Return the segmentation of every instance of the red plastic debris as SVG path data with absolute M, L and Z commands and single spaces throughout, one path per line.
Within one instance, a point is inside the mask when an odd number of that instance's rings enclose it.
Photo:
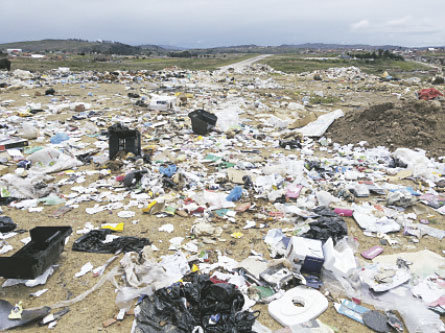
M 419 99 L 426 100 L 431 100 L 436 98 L 440 96 L 444 96 L 441 92 L 434 88 L 430 88 L 426 89 L 423 89 L 417 92 L 418 96 Z

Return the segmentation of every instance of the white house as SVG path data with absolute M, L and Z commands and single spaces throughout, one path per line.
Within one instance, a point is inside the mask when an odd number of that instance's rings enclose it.
M 22 49 L 6 49 L 7 54 L 17 54 L 22 53 Z

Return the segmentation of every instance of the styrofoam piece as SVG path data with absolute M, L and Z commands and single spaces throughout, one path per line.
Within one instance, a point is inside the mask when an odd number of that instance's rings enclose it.
M 283 326 L 294 326 L 311 320 L 322 314 L 328 308 L 328 300 L 317 290 L 301 286 L 299 286 L 289 290 L 279 299 L 271 302 L 268 307 L 269 314 Z M 296 306 L 295 307 L 294 302 L 302 304 L 302 307 Z

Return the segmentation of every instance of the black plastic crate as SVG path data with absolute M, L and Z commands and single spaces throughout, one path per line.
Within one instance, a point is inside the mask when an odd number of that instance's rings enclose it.
M 26 279 L 33 279 L 44 273 L 47 268 L 56 262 L 64 248 L 65 244 L 65 240 L 72 232 L 72 227 L 37 227 L 30 230 L 31 241 L 10 257 L 0 257 L 0 276 L 5 278 Z
M 141 139 L 140 132 L 135 129 L 131 129 L 119 123 L 113 125 L 108 128 L 109 140 L 109 159 L 113 160 L 120 151 L 131 152 L 137 156 L 141 156 Z
M 203 110 L 196 110 L 192 112 L 188 114 L 188 115 L 191 120 L 192 125 L 192 129 L 194 133 L 202 135 L 206 135 L 211 129 L 213 129 L 216 124 L 217 120 L 217 116 L 213 114 Z

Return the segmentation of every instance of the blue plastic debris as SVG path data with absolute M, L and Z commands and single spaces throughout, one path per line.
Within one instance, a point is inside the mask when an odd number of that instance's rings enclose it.
M 237 201 L 241 198 L 242 194 L 242 187 L 240 186 L 235 186 L 230 193 L 226 198 L 227 201 Z
M 172 165 L 164 166 L 160 166 L 159 171 L 161 174 L 165 176 L 170 178 L 171 177 L 175 174 L 177 170 L 177 166 L 173 164 Z
M 17 167 L 20 168 L 29 169 L 31 167 L 32 163 L 32 162 L 27 160 L 23 160 L 17 163 Z
M 50 142 L 53 144 L 58 144 L 65 141 L 69 140 L 71 138 L 65 133 L 56 133 L 52 138 L 51 136 Z

